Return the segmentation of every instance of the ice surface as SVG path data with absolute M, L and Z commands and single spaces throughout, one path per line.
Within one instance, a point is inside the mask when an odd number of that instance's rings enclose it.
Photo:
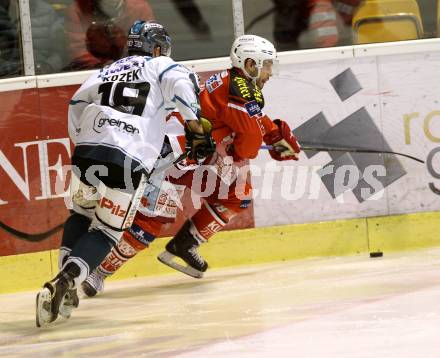
M 317 259 L 208 271 L 205 278 L 198 280 L 180 274 L 115 282 L 108 282 L 104 295 L 91 299 L 81 300 L 80 305 L 69 320 L 59 320 L 51 327 L 40 329 L 35 327 L 34 301 L 36 292 L 5 295 L 0 295 L 0 356 L 122 356 L 236 357 L 400 357 L 440 357 L 440 249 L 407 253 L 385 254 L 383 258 L 373 259 L 359 256 L 353 257 Z

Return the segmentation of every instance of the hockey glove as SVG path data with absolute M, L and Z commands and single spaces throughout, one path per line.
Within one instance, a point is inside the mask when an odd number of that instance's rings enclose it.
M 235 150 L 234 145 L 233 143 L 226 145 L 225 151 L 228 156 L 232 156 L 234 162 L 238 162 L 243 160 L 243 158 L 242 158 L 236 154 Z
M 289 126 L 286 122 L 279 119 L 272 121 L 277 125 L 278 129 L 272 131 L 265 135 L 263 139 L 266 144 L 273 146 L 273 149 L 269 150 L 269 154 L 273 159 L 278 161 L 291 160 L 298 160 L 301 149 L 299 144 L 296 139 L 296 138 L 292 133 Z
M 206 158 L 214 153 L 216 149 L 216 144 L 214 140 L 211 135 L 210 122 L 208 127 L 203 121 L 208 121 L 202 118 L 201 123 L 204 128 L 204 134 L 192 132 L 186 124 L 185 129 L 185 136 L 186 142 L 185 146 L 187 154 L 188 159 L 193 160 L 199 163 L 203 162 Z

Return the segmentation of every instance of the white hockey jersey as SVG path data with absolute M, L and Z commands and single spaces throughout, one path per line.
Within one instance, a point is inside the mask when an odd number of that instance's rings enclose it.
M 168 57 L 154 57 L 130 56 L 105 67 L 91 75 L 76 92 L 70 102 L 68 116 L 69 135 L 75 146 L 74 155 L 112 163 L 133 169 L 141 167 L 148 172 L 152 169 L 160 153 L 164 141 L 166 117 L 168 113 L 177 107 L 185 120 L 197 120 L 200 108 L 198 98 L 198 84 L 195 74 L 183 66 L 178 64 Z

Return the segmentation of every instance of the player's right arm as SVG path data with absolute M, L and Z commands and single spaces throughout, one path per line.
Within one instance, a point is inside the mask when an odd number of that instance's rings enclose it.
M 229 154 L 234 156 L 234 160 L 252 159 L 256 157 L 263 140 L 263 137 L 271 125 L 271 121 L 264 113 L 261 109 L 260 103 L 252 96 L 247 97 L 241 93 L 238 88 L 234 88 L 235 84 L 231 84 L 231 86 L 225 106 L 223 116 L 225 123 L 235 134 L 233 144 L 233 148 Z
M 185 121 L 198 120 L 200 117 L 200 107 L 198 95 L 200 91 L 196 75 L 183 66 L 175 62 L 169 58 L 161 57 L 157 59 L 158 65 L 158 82 L 162 92 L 166 104 L 167 103 L 171 103 L 176 107 L 177 107 L 182 117 Z
M 165 60 L 166 66 L 164 66 L 158 76 L 158 80 L 164 97 L 165 102 L 172 102 L 178 109 L 185 123 L 186 148 L 189 158 L 199 161 L 211 154 L 215 151 L 215 143 L 211 136 L 211 129 L 204 125 L 200 121 L 200 109 L 199 94 L 200 90 L 197 77 L 194 73 L 183 66 L 176 63 L 171 60 Z

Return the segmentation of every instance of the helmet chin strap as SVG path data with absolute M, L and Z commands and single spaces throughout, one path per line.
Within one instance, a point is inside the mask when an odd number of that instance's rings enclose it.
M 261 73 L 261 67 L 256 66 L 257 68 L 257 75 L 255 76 L 250 75 L 248 71 L 247 71 L 245 67 L 242 68 L 244 69 L 242 69 L 245 74 L 253 81 L 254 85 L 256 85 L 256 82 L 259 77 Z

